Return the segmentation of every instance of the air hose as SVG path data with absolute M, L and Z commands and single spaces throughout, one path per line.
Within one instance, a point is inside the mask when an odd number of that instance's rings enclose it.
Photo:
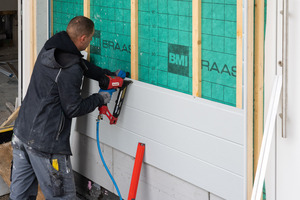
M 102 153 L 101 151 L 99 137 L 99 121 L 101 120 L 97 119 L 97 128 L 96 132 L 97 144 L 99 154 L 103 164 L 105 168 L 113 183 L 117 191 L 118 195 L 120 199 L 121 200 L 122 200 L 122 197 L 116 182 L 113 177 L 107 166 Z

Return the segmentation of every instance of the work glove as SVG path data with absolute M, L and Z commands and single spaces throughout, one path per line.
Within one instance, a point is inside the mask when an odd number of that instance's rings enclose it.
M 102 97 L 104 101 L 103 105 L 104 104 L 106 104 L 110 102 L 112 94 L 117 90 L 115 89 L 105 90 L 101 89 L 100 88 L 99 93 Z
M 116 70 L 118 71 L 115 71 L 116 76 L 118 76 L 124 79 L 126 76 L 126 72 L 120 69 Z

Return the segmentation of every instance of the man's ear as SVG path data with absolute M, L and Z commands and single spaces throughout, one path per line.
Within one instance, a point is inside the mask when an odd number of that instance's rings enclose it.
M 80 42 L 85 42 L 85 41 L 87 37 L 86 35 L 82 35 L 81 37 L 80 35 Z

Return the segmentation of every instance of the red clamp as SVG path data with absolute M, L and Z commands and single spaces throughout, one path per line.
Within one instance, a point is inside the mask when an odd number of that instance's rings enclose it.
M 110 112 L 107 106 L 108 105 L 104 105 L 100 107 L 98 107 L 100 117 L 101 117 L 102 120 L 103 118 L 102 119 L 103 114 L 107 116 L 110 122 L 110 124 L 116 124 L 118 119 L 119 118 L 114 117 Z

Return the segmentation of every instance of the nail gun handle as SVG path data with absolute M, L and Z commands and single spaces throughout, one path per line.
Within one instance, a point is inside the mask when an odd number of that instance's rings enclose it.
M 99 112 L 99 114 L 101 117 L 102 120 L 104 118 L 101 116 L 105 115 L 107 116 L 110 122 L 110 124 L 116 124 L 118 119 L 119 118 L 114 117 L 110 112 L 107 106 L 107 104 L 104 105 L 98 108 Z

